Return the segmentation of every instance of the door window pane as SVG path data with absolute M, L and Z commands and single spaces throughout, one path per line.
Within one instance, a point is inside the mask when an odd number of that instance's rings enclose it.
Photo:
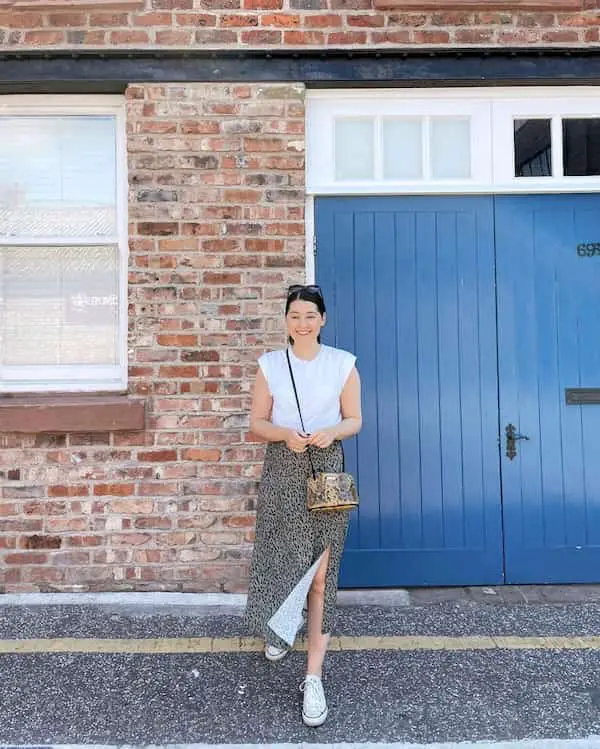
M 552 176 L 551 133 L 551 119 L 520 119 L 514 121 L 515 174 L 516 177 L 539 177 Z
M 464 118 L 432 118 L 431 123 L 431 176 L 435 179 L 466 178 L 471 177 L 471 157 L 470 124 L 469 120 Z
M 600 118 L 594 118 L 570 118 L 563 120 L 562 126 L 563 134 L 563 163 L 565 176 L 600 176 Z
M 383 121 L 383 170 L 385 179 L 422 179 L 423 173 L 422 119 L 387 119 Z
M 360 119 L 345 118 L 335 120 L 335 170 L 336 180 L 344 181 L 370 179 L 374 179 L 374 121 L 370 119 Z

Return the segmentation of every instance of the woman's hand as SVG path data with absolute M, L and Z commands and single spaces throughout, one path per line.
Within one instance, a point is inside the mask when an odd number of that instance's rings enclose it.
M 285 441 L 288 448 L 292 451 L 297 453 L 301 453 L 305 452 L 310 438 L 301 434 L 291 428 Z
M 323 449 L 328 448 L 337 438 L 337 429 L 333 428 L 325 428 L 327 429 L 320 430 L 312 434 L 308 439 L 308 444 Z

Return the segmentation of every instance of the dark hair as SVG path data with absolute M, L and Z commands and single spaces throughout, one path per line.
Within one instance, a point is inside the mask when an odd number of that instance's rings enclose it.
M 288 292 L 285 309 L 286 317 L 292 303 L 299 300 L 314 303 L 322 317 L 326 314 L 326 309 L 323 295 L 319 287 L 310 285 L 308 286 L 291 286 Z M 293 345 L 294 341 L 291 335 L 288 339 L 290 344 Z M 319 334 L 316 341 L 321 342 L 321 338 Z

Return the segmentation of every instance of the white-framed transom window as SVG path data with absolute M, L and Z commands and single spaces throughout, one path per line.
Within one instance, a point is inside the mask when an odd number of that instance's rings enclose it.
M 308 99 L 307 118 L 307 186 L 309 192 L 346 193 L 445 191 L 458 185 L 468 190 L 473 184 L 488 183 L 492 160 L 491 143 L 479 135 L 491 129 L 490 110 L 476 101 L 462 101 L 458 107 L 449 106 L 446 100 L 401 91 L 356 91 L 349 92 L 310 91 Z
M 600 190 L 600 87 L 534 87 L 423 89 L 377 89 L 311 90 L 307 97 L 307 193 L 312 194 L 375 194 L 580 192 Z
M 124 98 L 116 96 L 0 96 L 0 392 L 112 391 L 125 389 L 127 382 L 127 186 L 125 112 Z

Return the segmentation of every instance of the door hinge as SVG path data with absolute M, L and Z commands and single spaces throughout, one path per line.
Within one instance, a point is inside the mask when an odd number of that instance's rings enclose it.
M 316 259 L 317 253 L 317 242 L 316 235 L 314 235 L 313 238 L 313 255 Z

